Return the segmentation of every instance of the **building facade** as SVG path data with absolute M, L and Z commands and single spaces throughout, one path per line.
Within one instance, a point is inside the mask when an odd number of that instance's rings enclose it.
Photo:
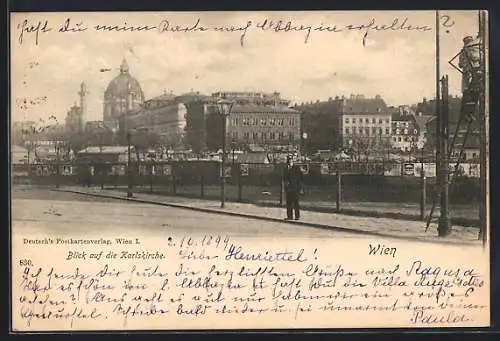
M 407 106 L 400 106 L 391 110 L 392 126 L 392 136 L 391 145 L 393 149 L 404 152 L 412 152 L 418 149 L 420 137 L 420 130 L 415 118 L 416 114 Z
M 343 148 L 358 149 L 365 149 L 384 148 L 390 142 L 392 131 L 392 118 L 385 101 L 378 95 L 374 98 L 366 98 L 361 95 L 352 95 L 348 98 L 344 97 L 340 99 L 339 131 Z
M 422 125 L 425 125 L 425 139 L 427 148 L 434 151 L 436 150 L 437 134 L 436 115 L 436 104 L 435 100 L 427 100 L 425 97 L 422 102 L 420 102 L 414 106 L 418 114 L 417 117 L 417 122 L 421 116 L 423 121 Z M 451 156 L 454 161 L 459 158 L 463 140 L 466 134 L 465 125 L 462 125 L 462 130 L 456 132 L 462 103 L 462 98 L 458 96 L 451 96 L 448 98 L 449 110 L 449 125 L 450 147 L 455 131 L 457 134 L 457 138 Z M 475 120 L 471 124 L 471 129 L 463 149 L 462 160 L 477 160 L 480 142 L 479 131 L 480 131 L 479 126 Z
M 222 147 L 222 121 L 217 106 L 217 101 L 222 98 L 234 102 L 231 113 L 226 122 L 226 140 L 229 147 L 241 149 L 253 146 L 265 146 L 269 148 L 297 149 L 300 144 L 301 133 L 300 124 L 300 112 L 285 106 L 290 102 L 281 98 L 279 93 L 223 91 L 208 96 L 192 91 L 179 96 L 165 93 L 155 98 L 145 101 L 139 109 L 128 111 L 127 120 L 128 127 L 138 132 L 159 135 L 162 144 L 167 146 L 193 150 L 194 152 L 209 151 L 216 151 Z
M 120 122 L 123 121 L 123 117 L 126 113 L 140 109 L 145 97 L 139 82 L 135 78 L 131 76 L 128 64 L 124 58 L 120 67 L 120 74 L 110 81 L 104 94 L 103 113 L 103 120 L 105 125 L 112 130 L 116 130 L 120 129 Z
M 261 92 L 253 93 L 229 92 L 212 93 L 212 104 L 207 106 L 206 122 L 207 146 L 208 150 L 219 150 L 222 146 L 222 119 L 218 112 L 216 101 L 221 98 L 227 99 L 234 102 L 230 115 L 226 121 L 226 140 L 229 148 L 243 150 L 247 149 L 251 150 L 255 148 L 270 150 L 295 150 L 300 147 L 301 133 L 301 112 L 288 107 L 289 101 L 279 97 L 279 93 L 267 94 Z
M 159 143 L 172 148 L 191 148 L 197 151 L 202 151 L 205 147 L 205 137 L 206 133 L 205 124 L 205 107 L 210 101 L 210 97 L 196 92 L 191 92 L 178 96 L 165 93 L 163 95 L 147 100 L 143 104 L 140 109 L 128 111 L 128 128 L 133 129 L 140 133 L 146 133 L 152 135 L 156 135 L 159 139 Z

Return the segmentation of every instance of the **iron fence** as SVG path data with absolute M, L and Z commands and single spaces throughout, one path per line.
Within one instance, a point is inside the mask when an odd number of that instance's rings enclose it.
M 27 183 L 60 186 L 76 185 L 120 189 L 131 183 L 135 191 L 216 199 L 220 196 L 221 162 L 197 161 L 171 161 L 169 162 L 131 162 L 129 174 L 127 170 L 127 163 L 68 162 L 25 165 L 13 166 L 12 173 L 14 183 Z M 427 202 L 432 199 L 432 188 L 436 179 L 432 177 L 425 179 L 424 184 L 419 174 L 422 167 L 415 163 L 409 170 L 408 164 L 381 162 L 333 162 L 301 164 L 305 194 L 303 201 L 324 205 L 335 204 L 339 201 L 346 202 L 420 203 L 423 191 Z M 250 163 L 246 164 L 230 163 L 225 166 L 226 198 L 234 201 L 268 203 L 283 203 L 282 164 Z M 452 204 L 463 204 L 481 201 L 477 179 L 465 177 L 450 187 Z

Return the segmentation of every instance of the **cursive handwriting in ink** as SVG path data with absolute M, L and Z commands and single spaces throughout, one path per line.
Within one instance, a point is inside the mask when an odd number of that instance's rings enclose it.
M 245 25 L 239 26 L 228 26 L 216 27 L 215 26 L 214 31 L 219 32 L 242 32 L 240 36 L 240 44 L 242 48 L 244 45 L 245 38 L 248 30 L 252 25 L 252 21 L 249 20 Z
M 52 30 L 48 25 L 48 20 L 43 21 L 39 21 L 35 24 L 30 24 L 28 20 L 26 19 L 21 23 L 23 24 L 18 24 L 17 28 L 20 30 L 19 37 L 18 35 L 18 40 L 19 44 L 23 44 L 24 38 L 24 34 L 26 33 L 31 34 L 29 33 L 34 33 L 35 35 L 35 45 L 38 45 L 40 33 L 46 33 L 51 31 Z
M 232 243 L 225 257 L 225 260 L 232 260 L 255 261 L 278 262 L 304 262 L 308 260 L 304 256 L 304 249 L 301 249 L 297 252 L 292 252 L 288 251 L 282 252 L 277 252 L 267 251 L 264 253 L 244 253 L 242 246 L 236 246 Z
M 119 25 L 111 25 L 107 24 L 103 25 L 97 24 L 99 25 L 94 25 L 94 30 L 100 32 L 100 31 L 111 32 L 126 32 L 124 31 L 131 32 L 151 31 L 157 29 L 157 26 L 145 25 L 140 24 L 138 25 L 129 25 L 128 23 L 124 22 L 123 24 Z
M 67 310 L 66 307 L 61 307 L 51 308 L 47 305 L 43 305 L 41 309 L 37 310 L 38 306 L 26 305 L 22 305 L 20 313 L 21 318 L 26 320 L 28 326 L 30 326 L 33 320 L 70 320 L 71 327 L 75 319 L 89 319 L 94 320 L 102 318 L 102 314 L 98 312 L 96 308 L 94 308 L 89 311 L 87 311 L 85 307 L 75 307 L 72 309 Z
M 161 21 L 157 27 L 159 32 L 159 33 L 168 32 L 181 32 L 185 33 L 192 32 L 202 32 L 207 31 L 207 29 L 201 25 L 201 20 L 199 17 L 196 22 L 193 25 L 187 26 L 171 25 L 169 21 L 165 19 Z
M 357 30 L 364 31 L 363 40 L 363 46 L 366 46 L 366 42 L 368 35 L 369 31 L 416 31 L 423 32 L 432 30 L 432 28 L 426 25 L 412 25 L 408 23 L 408 18 L 404 18 L 401 22 L 401 19 L 396 17 L 390 25 L 381 24 L 377 24 L 375 18 L 372 18 L 368 24 L 358 25 L 346 25 L 347 30 Z
M 304 44 L 309 43 L 313 32 L 337 33 L 353 31 L 362 32 L 363 36 L 362 40 L 363 46 L 366 46 L 367 38 L 370 32 L 377 31 L 410 31 L 425 32 L 433 29 L 429 26 L 410 24 L 408 18 L 395 17 L 390 23 L 378 23 L 374 17 L 364 23 L 347 24 L 343 25 L 322 22 L 316 25 L 298 23 L 291 19 L 286 20 L 282 19 L 272 20 L 267 18 L 255 23 L 251 19 L 239 24 L 215 25 L 211 26 L 203 25 L 199 17 L 190 24 L 182 23 L 174 24 L 168 19 L 164 19 L 156 24 L 130 24 L 125 21 L 120 24 L 114 24 L 102 23 L 91 26 L 95 32 L 143 32 L 156 31 L 160 33 L 216 32 L 223 33 L 239 33 L 240 46 L 244 47 L 248 34 L 254 29 L 263 32 L 283 33 L 294 32 L 304 33 Z M 40 33 L 45 33 L 51 31 L 48 20 L 30 23 L 27 19 L 17 26 L 20 31 L 18 42 L 22 44 L 26 33 L 35 33 L 35 42 L 38 46 Z M 74 22 L 69 16 L 58 28 L 58 33 L 75 33 L 87 31 L 87 27 L 83 21 Z M 442 25 L 447 29 L 452 27 L 455 23 L 448 14 L 441 17 Z
M 429 312 L 422 310 L 417 310 L 414 314 L 410 320 L 411 323 L 418 324 L 428 324 L 432 325 L 437 324 L 453 324 L 466 322 L 470 320 L 465 313 L 458 313 L 452 310 L 447 313 L 442 315 Z
M 369 314 L 393 313 L 400 323 L 429 326 L 470 325 L 480 320 L 479 316 L 488 309 L 486 280 L 482 269 L 466 263 L 450 267 L 430 258 L 400 260 L 396 263 L 370 265 L 346 262 L 341 256 L 323 257 L 320 249 L 296 244 L 286 248 L 269 248 L 228 240 L 228 244 L 213 242 L 212 236 L 186 236 L 185 244 L 166 248 L 164 258 L 150 257 L 126 243 L 121 243 L 115 253 L 127 252 L 135 256 L 121 260 L 117 257 L 113 260 L 99 261 L 88 256 L 86 262 L 67 261 L 57 267 L 49 266 L 23 265 L 13 287 L 14 315 L 28 329 L 43 327 L 57 319 L 59 324 L 72 328 L 101 326 L 112 323 L 114 328 L 125 327 L 128 322 L 152 324 L 177 322 L 184 319 L 205 325 L 209 319 L 231 315 L 242 320 L 258 315 L 265 319 L 282 318 L 289 323 L 303 319 L 335 319 L 335 313 L 352 317 L 362 312 Z M 368 260 L 374 258 L 368 254 L 369 244 L 364 242 L 358 253 Z M 390 249 L 398 244 L 384 246 L 372 242 L 371 249 Z M 89 255 L 97 251 L 84 250 Z M 73 254 L 84 251 L 72 250 Z
M 85 27 L 83 22 L 81 21 L 73 26 L 70 18 L 67 18 L 64 23 L 59 29 L 58 32 L 62 33 L 69 32 L 82 32 L 87 30 L 87 28 Z
M 256 27 L 263 31 L 267 31 L 269 30 L 273 31 L 277 33 L 282 32 L 289 32 L 293 31 L 297 32 L 301 32 L 305 31 L 306 35 L 304 39 L 304 43 L 308 43 L 311 33 L 312 26 L 307 26 L 295 24 L 291 21 L 287 21 L 279 20 L 275 22 L 266 18 L 261 22 L 256 24 Z

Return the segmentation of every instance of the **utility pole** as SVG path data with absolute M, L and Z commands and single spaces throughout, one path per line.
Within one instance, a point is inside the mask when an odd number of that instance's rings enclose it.
M 488 40 L 486 21 L 486 11 L 479 11 L 479 38 L 480 46 L 482 85 L 483 89 L 479 99 L 479 117 L 478 117 L 480 132 L 480 186 L 481 190 L 480 209 L 479 215 L 480 219 L 480 229 L 479 238 L 485 246 L 488 238 L 488 202 L 487 198 L 488 180 L 488 173 L 487 169 L 488 165 L 487 157 L 488 153 L 488 140 L 487 136 L 488 126 L 488 113 L 489 109 L 486 100 L 489 94 L 489 90 L 487 72 L 487 65 L 486 48 Z
M 436 47 L 436 98 L 435 102 L 436 120 L 436 139 L 435 143 L 436 153 L 436 185 L 439 186 L 441 185 L 441 175 L 440 177 L 441 169 L 441 136 L 440 138 L 441 125 L 440 108 L 441 110 L 440 87 L 440 43 L 439 28 L 440 26 L 439 11 L 436 10 L 436 21 L 435 25 L 436 35 L 435 39 Z
M 128 153 L 127 160 L 127 197 L 131 198 L 132 197 L 133 197 L 132 187 L 132 183 L 131 162 L 131 135 L 129 130 L 126 134 L 127 138 L 127 155 Z
M 440 121 L 441 125 L 441 129 L 439 132 L 441 143 L 440 154 L 441 152 L 441 164 L 440 171 L 441 169 L 440 184 L 441 185 L 440 192 L 440 215 L 438 225 L 438 236 L 447 236 L 451 231 L 449 220 L 449 162 L 448 153 L 449 131 L 449 109 L 448 76 L 443 76 L 441 81 L 442 83 L 442 100 L 441 117 Z
M 226 180 L 225 177 L 226 155 L 226 116 L 224 113 L 221 118 L 222 118 L 222 148 L 221 169 L 221 188 L 220 207 L 223 208 L 225 207 L 225 184 Z

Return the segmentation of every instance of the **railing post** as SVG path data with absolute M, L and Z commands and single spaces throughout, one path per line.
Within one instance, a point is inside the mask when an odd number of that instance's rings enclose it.
M 204 195 L 204 177 L 203 170 L 200 176 L 200 195 L 203 199 Z
M 100 166 L 100 176 L 101 190 L 104 190 L 104 184 L 106 173 L 105 171 L 106 169 L 103 163 L 101 163 Z
M 336 190 L 336 212 L 339 213 L 341 212 L 341 181 L 341 173 L 340 169 L 337 169 L 336 176 L 337 183 Z
M 172 184 L 172 189 L 173 195 L 176 195 L 176 177 L 174 164 L 172 162 L 171 167 Z
M 57 159 L 56 166 L 56 188 L 60 188 L 60 164 L 59 159 Z
M 425 171 L 422 163 L 422 167 L 420 177 L 421 192 L 420 203 L 420 216 L 421 220 L 426 220 L 425 213 L 426 207 L 426 180 Z
M 242 180 L 241 169 L 240 164 L 238 164 L 237 171 L 238 174 L 237 175 L 238 195 L 238 202 L 242 202 Z
M 150 192 L 153 192 L 153 179 L 154 175 L 153 174 L 154 170 L 154 166 L 153 162 L 150 163 L 149 174 L 149 178 Z
M 283 207 L 284 191 L 284 167 L 281 167 L 280 172 L 280 196 L 279 201 L 280 207 Z

